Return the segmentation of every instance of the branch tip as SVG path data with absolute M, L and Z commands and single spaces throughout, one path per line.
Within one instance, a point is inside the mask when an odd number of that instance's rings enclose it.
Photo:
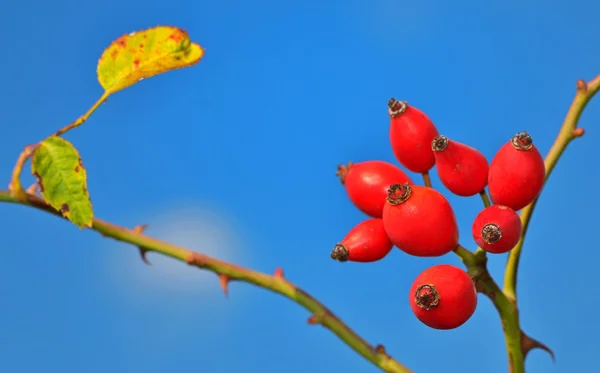
M 587 91 L 588 86 L 585 80 L 581 79 L 577 81 L 576 86 L 577 90 L 583 93 Z
M 223 291 L 226 298 L 228 298 L 228 285 L 231 279 L 231 277 L 225 274 L 220 274 L 218 275 L 221 288 Z
M 284 273 L 282 268 L 281 267 L 277 267 L 274 273 L 274 277 L 276 278 L 283 279 L 284 277 Z

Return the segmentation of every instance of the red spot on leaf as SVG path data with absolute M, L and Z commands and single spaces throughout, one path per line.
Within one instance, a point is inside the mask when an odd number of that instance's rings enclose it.
M 144 44 L 142 42 L 139 46 L 140 49 L 143 49 L 144 48 Z
M 134 66 L 137 69 L 138 68 L 140 64 L 140 60 L 136 58 L 133 62 Z
M 183 38 L 183 35 L 179 33 L 174 33 L 170 35 L 169 38 L 176 41 L 176 42 L 180 42 Z
M 117 51 L 116 49 L 112 51 L 110 55 L 112 59 L 116 59 L 116 58 L 118 54 L 118 49 Z
M 124 36 L 121 37 L 116 40 L 116 44 L 121 45 L 119 46 L 125 47 L 126 45 L 126 40 Z

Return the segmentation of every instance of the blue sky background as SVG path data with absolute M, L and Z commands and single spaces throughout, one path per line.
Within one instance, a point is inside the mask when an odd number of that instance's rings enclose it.
M 444 135 L 479 148 L 488 158 L 517 131 L 528 130 L 544 155 L 552 143 L 573 96 L 576 80 L 600 74 L 597 16 L 600 6 L 592 1 L 411 1 L 393 0 L 265 1 L 58 1 L 24 0 L 3 3 L 0 13 L 2 93 L 0 103 L 0 172 L 7 183 L 18 152 L 81 115 L 102 93 L 95 74 L 97 60 L 105 47 L 120 35 L 159 24 L 180 25 L 207 50 L 198 66 L 152 78 L 111 97 L 84 126 L 65 136 L 77 146 L 89 170 L 89 187 L 98 217 L 127 226 L 150 223 L 149 234 L 269 273 L 282 265 L 288 278 L 316 296 L 371 343 L 383 343 L 391 354 L 417 372 L 507 372 L 501 325 L 490 301 L 482 296 L 476 314 L 460 329 L 437 332 L 420 324 L 410 311 L 406 294 L 416 274 L 436 263 L 460 263 L 453 255 L 432 259 L 415 259 L 395 250 L 382 262 L 371 264 L 336 263 L 329 259 L 330 250 L 363 216 L 349 202 L 334 174 L 337 163 L 375 159 L 395 161 L 389 145 L 386 103 L 390 96 L 406 100 L 427 113 Z M 220 292 L 216 276 L 150 254 L 154 267 L 144 266 L 135 249 L 75 227 L 49 215 L 19 206 L 1 205 L 0 210 L 0 372 L 56 372 L 338 372 L 366 373 L 378 371 L 324 329 L 306 325 L 307 312 L 284 298 L 246 284 L 232 283 L 229 301 Z M 599 257 L 597 237 L 597 144 L 600 109 L 600 96 L 580 119 L 587 135 L 568 148 L 537 208 L 522 259 L 519 287 L 522 324 L 526 332 L 550 345 L 558 355 L 556 365 L 544 352 L 534 351 L 527 361 L 528 372 L 573 372 L 597 367 L 598 298 L 594 295 Z M 445 191 L 461 223 L 461 243 L 472 249 L 471 222 L 481 207 L 480 199 L 454 197 Z M 490 259 L 491 271 L 501 280 L 505 254 Z

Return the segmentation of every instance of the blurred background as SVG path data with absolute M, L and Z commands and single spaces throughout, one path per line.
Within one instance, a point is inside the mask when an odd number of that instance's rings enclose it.
M 384 343 L 389 353 L 417 372 L 508 372 L 500 321 L 490 301 L 481 296 L 477 312 L 463 327 L 446 332 L 427 328 L 414 318 L 407 301 L 408 288 L 418 273 L 436 263 L 460 264 L 455 256 L 418 260 L 395 250 L 383 261 L 374 264 L 338 263 L 328 258 L 332 246 L 365 217 L 352 206 L 335 176 L 336 164 L 377 159 L 395 162 L 388 140 L 387 100 L 393 95 L 425 111 L 444 135 L 480 149 L 488 158 L 515 133 L 527 129 L 544 155 L 551 146 L 574 94 L 576 79 L 590 79 L 600 72 L 597 17 L 600 5 L 592 1 L 542 0 L 462 2 L 385 0 L 225 1 L 40 1 L 3 2 L 0 13 L 1 52 L 0 171 L 7 186 L 14 162 L 25 145 L 37 142 L 85 112 L 102 93 L 95 74 L 97 60 L 105 47 L 122 34 L 166 23 L 182 27 L 207 50 L 199 65 L 152 78 L 114 95 L 83 126 L 64 136 L 77 146 L 88 169 L 89 187 L 97 217 L 128 227 L 147 223 L 150 235 L 271 274 L 280 265 L 288 278 L 321 300 L 372 344 Z M 242 283 L 231 283 L 229 300 L 223 296 L 216 276 L 150 253 L 151 268 L 141 261 L 137 250 L 27 207 L 0 205 L 0 372 L 62 372 L 341 372 L 365 373 L 378 371 L 323 328 L 307 325 L 308 312 L 282 297 Z M 598 260 L 596 198 L 600 101 L 598 96 L 580 119 L 587 135 L 571 144 L 559 163 L 535 212 L 521 262 L 518 288 L 523 329 L 555 350 L 557 363 L 539 349 L 531 353 L 526 364 L 529 373 L 573 372 L 593 368 L 599 352 L 596 289 Z M 479 198 L 454 197 L 442 189 L 453 204 L 461 226 L 461 242 L 472 250 L 471 222 L 482 206 Z M 501 281 L 506 254 L 490 258 L 491 272 Z M 433 170 L 433 184 L 442 186 Z

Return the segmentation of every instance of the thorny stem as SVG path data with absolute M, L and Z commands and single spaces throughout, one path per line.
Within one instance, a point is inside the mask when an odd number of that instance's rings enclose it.
M 91 115 L 106 99 L 110 94 L 107 90 L 103 94 L 86 113 L 73 122 L 64 127 L 52 135 L 55 136 L 59 136 L 74 128 L 75 128 L 83 124 Z
M 285 296 L 310 311 L 312 315 L 309 319 L 310 324 L 321 324 L 335 334 L 351 348 L 385 372 L 396 373 L 411 373 L 413 372 L 396 360 L 389 356 L 381 345 L 373 347 L 363 339 L 321 303 L 310 295 L 295 285 L 283 278 L 279 269 L 274 275 L 270 275 L 235 265 L 180 247 L 150 237 L 142 233 L 143 229 L 128 229 L 94 218 L 92 229 L 103 235 L 132 245 L 139 248 L 143 251 L 154 252 L 182 261 L 199 268 L 208 270 L 218 274 L 220 279 L 237 280 L 255 285 Z M 20 200 L 8 191 L 0 191 L 0 202 L 14 203 L 25 205 L 48 212 L 56 216 L 62 217 L 59 212 L 47 205 L 43 199 L 31 194 L 26 194 L 26 200 Z
M 283 278 L 279 270 L 272 276 L 231 264 L 148 237 L 139 229 L 127 229 L 94 218 L 92 229 L 108 237 L 137 246 L 141 253 L 153 251 L 217 273 L 225 290 L 228 280 L 239 280 L 259 286 L 287 297 L 313 313 L 308 324 L 321 324 L 330 330 L 358 353 L 386 372 L 410 373 L 411 371 L 386 353 L 383 346 L 372 347 L 318 301 Z M 525 236 L 533 210 L 540 196 L 522 210 L 520 215 L 523 227 L 521 240 L 509 255 L 506 267 L 504 289 L 502 291 L 488 272 L 486 252 L 479 248 L 474 254 L 459 244 L 454 251 L 464 263 L 478 290 L 490 299 L 499 313 L 504 331 L 508 355 L 510 373 L 525 373 L 524 358 L 532 348 L 541 348 L 547 351 L 554 357 L 552 351 L 544 345 L 523 333 L 520 326 L 516 297 L 517 270 Z M 587 83 L 583 80 L 577 81 L 577 93 L 567 114 L 560 132 L 545 159 L 546 181 L 569 143 L 574 139 L 583 135 L 583 129 L 577 127 L 578 120 L 590 99 L 600 90 L 600 75 Z M 20 185 L 19 177 L 24 164 L 34 151 L 36 145 L 29 145 L 21 154 L 14 169 L 9 191 L 0 191 L 0 201 L 27 205 L 60 216 L 58 212 L 47 205 L 44 200 L 32 194 L 27 194 Z M 54 134 L 58 136 L 84 123 L 103 101 L 109 96 L 106 92 L 83 116 Z M 485 207 L 489 206 L 490 202 L 486 192 L 482 190 L 480 194 Z M 428 172 L 422 174 L 425 185 L 432 188 L 430 176 Z
M 478 292 L 485 294 L 493 303 L 499 314 L 503 326 L 509 361 L 510 373 L 524 373 L 524 355 L 521 345 L 521 335 L 517 309 L 515 305 L 511 303 L 501 290 L 490 274 L 487 268 L 487 258 L 484 251 L 473 253 L 458 244 L 454 251 L 461 259 L 467 268 L 467 271 L 473 280 Z
M 577 127 L 578 122 L 581 115 L 588 103 L 600 89 L 600 74 L 587 83 L 583 80 L 579 80 L 576 86 L 577 90 L 574 98 L 555 141 L 545 158 L 545 168 L 546 172 L 545 181 L 546 182 L 557 163 L 561 155 L 572 140 L 583 135 L 583 129 Z M 532 214 L 539 197 L 539 195 L 533 202 L 521 210 L 520 215 L 522 226 L 522 233 L 521 238 L 516 247 L 511 250 L 508 257 L 505 271 L 503 292 L 512 302 L 517 303 L 516 287 L 517 283 L 517 274 L 520 256 L 522 251 L 524 241 Z
M 425 186 L 428 187 L 432 188 L 432 185 L 430 176 L 429 172 L 424 172 L 426 173 L 422 173 L 422 176 L 424 183 Z

